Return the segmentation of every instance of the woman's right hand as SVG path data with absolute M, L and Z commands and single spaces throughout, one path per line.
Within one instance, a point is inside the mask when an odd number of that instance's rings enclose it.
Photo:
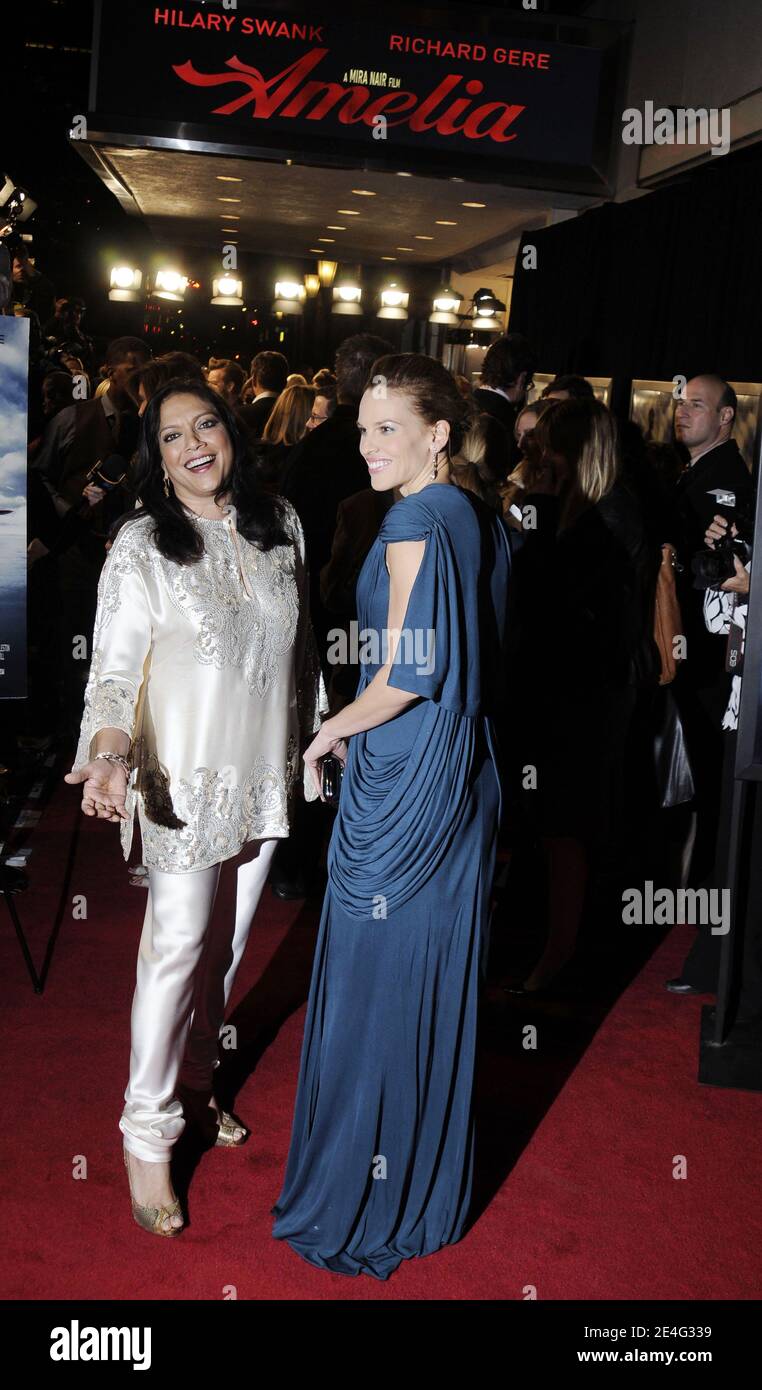
M 82 802 L 82 811 L 86 815 L 117 822 L 128 819 L 125 804 L 127 784 L 127 775 L 122 765 L 103 759 L 91 761 L 79 769 L 65 775 L 64 780 L 73 785 L 83 783 Z

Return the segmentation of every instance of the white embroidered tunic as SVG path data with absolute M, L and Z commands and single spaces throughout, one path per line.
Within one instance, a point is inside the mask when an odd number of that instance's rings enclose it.
M 153 520 L 148 516 L 126 523 L 118 533 L 101 573 L 91 662 L 75 769 L 90 761 L 94 734 L 106 727 L 120 728 L 132 738 L 134 767 L 128 784 L 125 819 L 120 830 L 125 859 L 129 858 L 136 807 L 143 841 L 143 862 L 149 867 L 172 872 L 197 871 L 234 856 L 248 840 L 289 836 L 288 801 L 300 768 L 300 741 L 315 732 L 328 706 L 309 617 L 303 533 L 295 510 L 287 503 L 286 527 L 294 543 L 262 552 L 237 532 L 235 509 L 229 505 L 225 519 L 192 518 L 202 533 L 205 553 L 197 563 L 182 564 L 164 558 L 152 538 Z M 310 801 L 317 796 L 305 775 L 305 794 Z

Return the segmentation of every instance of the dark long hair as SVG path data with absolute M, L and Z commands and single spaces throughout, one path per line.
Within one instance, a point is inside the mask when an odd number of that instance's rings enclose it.
M 205 552 L 201 532 L 177 498 L 173 488 L 165 495 L 159 436 L 160 411 L 165 400 L 178 393 L 193 395 L 205 403 L 218 416 L 229 437 L 233 448 L 233 463 L 228 477 L 215 495 L 216 502 L 225 497 L 236 507 L 238 532 L 248 541 L 264 551 L 292 542 L 285 526 L 285 507 L 282 499 L 263 492 L 259 487 L 250 461 L 246 442 L 233 412 L 224 400 L 207 385 L 174 379 L 153 394 L 143 417 L 134 487 L 142 505 L 134 514 L 134 519 L 150 514 L 155 523 L 153 534 L 156 545 L 165 558 L 186 564 L 198 561 Z

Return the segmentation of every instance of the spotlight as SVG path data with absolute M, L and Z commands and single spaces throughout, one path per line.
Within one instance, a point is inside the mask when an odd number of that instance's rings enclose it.
M 437 291 L 433 299 L 433 311 L 429 316 L 429 322 L 454 326 L 459 324 L 458 313 L 463 297 L 448 284 L 444 284 Z
M 234 306 L 243 306 L 243 284 L 241 279 L 229 274 L 224 274 L 213 278 L 212 284 L 213 292 L 211 303 L 215 305 Z
M 187 278 L 178 271 L 164 267 L 155 274 L 153 293 L 155 297 L 182 303 L 188 282 Z
M 377 317 L 387 319 L 406 320 L 408 316 L 409 293 L 403 290 L 396 281 L 390 281 L 380 292 L 381 307 L 378 312 Z
M 112 267 L 110 274 L 110 280 L 109 299 L 113 301 L 130 302 L 136 302 L 140 299 L 143 281 L 143 275 L 141 270 L 124 264 Z
M 275 283 L 275 299 L 273 305 L 273 312 L 278 316 L 282 314 L 293 315 L 301 315 L 303 311 L 303 304 L 306 297 L 305 285 L 296 280 L 285 279 Z
M 332 312 L 336 314 L 354 316 L 361 315 L 363 311 L 361 303 L 362 293 L 358 277 L 344 271 L 338 282 L 334 284 Z

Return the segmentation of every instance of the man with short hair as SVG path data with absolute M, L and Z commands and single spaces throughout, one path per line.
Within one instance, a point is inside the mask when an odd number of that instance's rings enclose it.
M 545 387 L 542 393 L 542 399 L 562 400 L 575 399 L 594 399 L 594 391 L 590 382 L 582 376 L 569 374 L 558 376 Z
M 489 417 L 486 423 L 487 451 L 491 458 L 505 459 L 499 470 L 501 481 L 519 462 L 514 433 L 516 417 L 525 400 L 537 366 L 536 354 L 528 340 L 522 334 L 507 334 L 499 337 L 491 344 L 484 357 L 479 385 L 474 391 L 474 404 L 480 413 Z
M 275 351 L 262 351 L 253 358 L 251 365 L 251 379 L 254 386 L 254 400 L 240 407 L 240 417 L 248 430 L 251 439 L 260 439 L 273 408 L 278 397 L 284 389 L 289 372 L 289 364 L 284 355 Z
M 68 502 L 76 505 L 81 499 L 89 470 L 96 461 L 117 453 L 128 461 L 137 445 L 138 422 L 135 404 L 126 387 L 132 370 L 150 360 L 150 350 L 142 340 L 134 337 L 122 337 L 112 341 L 106 349 L 105 368 L 109 382 L 108 391 L 96 398 L 76 401 L 57 415 L 54 427 L 35 459 L 34 465 Z
M 306 430 L 312 430 L 324 423 L 333 415 L 336 405 L 336 396 L 335 389 L 331 387 L 325 387 L 316 394 L 311 412 L 306 425 Z
M 680 666 L 674 687 L 694 779 L 696 824 L 689 878 L 690 886 L 716 886 L 714 879 L 723 758 L 722 723 L 730 692 L 731 675 L 725 668 L 726 640 L 708 631 L 704 621 L 704 591 L 693 587 L 692 559 L 705 545 L 705 534 L 722 504 L 715 491 L 734 495 L 736 513 L 750 509 L 753 496 L 752 479 L 732 435 L 737 409 L 736 393 L 725 379 L 711 372 L 689 379 L 675 408 L 676 439 L 688 450 L 689 462 L 675 485 L 675 508 L 679 527 L 678 552 L 683 568 L 677 579 L 686 645 L 686 659 Z M 700 928 L 679 976 L 666 983 L 672 993 L 716 992 L 720 938 Z
M 207 371 L 207 382 L 212 389 L 218 392 L 230 407 L 235 410 L 240 406 L 243 387 L 246 380 L 245 370 L 237 362 L 227 359 L 216 359 Z

